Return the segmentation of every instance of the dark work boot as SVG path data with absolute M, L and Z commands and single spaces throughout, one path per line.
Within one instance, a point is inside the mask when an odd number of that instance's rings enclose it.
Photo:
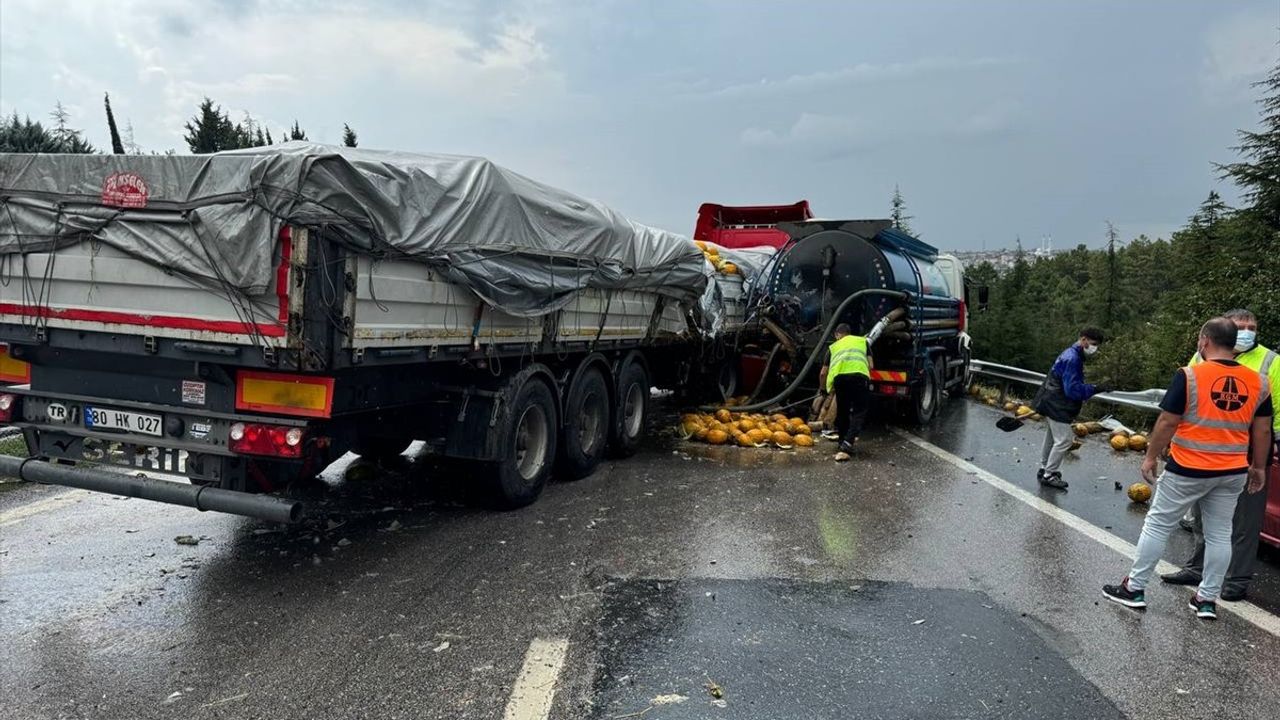
M 1219 598 L 1220 600 L 1230 602 L 1237 602 L 1244 601 L 1247 596 L 1247 591 L 1244 587 L 1234 586 L 1225 586 L 1222 591 Z
M 1161 575 L 1160 577 L 1162 582 L 1172 585 L 1191 586 L 1197 586 L 1201 583 L 1202 577 L 1198 574 L 1186 569 L 1182 569 L 1174 573 Z

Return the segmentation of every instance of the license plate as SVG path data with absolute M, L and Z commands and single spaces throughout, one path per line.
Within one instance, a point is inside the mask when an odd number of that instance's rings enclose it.
M 112 430 L 156 436 L 162 436 L 162 416 L 105 408 L 95 408 L 87 406 L 84 409 L 84 427 L 91 429 Z

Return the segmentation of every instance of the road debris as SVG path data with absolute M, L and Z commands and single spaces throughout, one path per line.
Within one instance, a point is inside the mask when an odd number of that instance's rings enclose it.
M 199 544 L 199 539 L 190 535 L 180 535 L 173 538 L 176 544 L 194 546 Z
M 249 693 L 241 693 L 241 694 L 206 703 L 200 706 L 202 708 L 206 708 L 232 702 L 243 699 L 249 696 Z
M 716 699 L 720 699 L 724 697 L 724 691 L 722 687 L 708 677 L 705 686 L 705 687 L 711 696 Z
M 673 693 L 656 696 L 649 702 L 653 706 L 659 706 L 675 704 L 679 704 L 685 702 L 689 699 L 688 696 Z
M 916 625 L 920 625 L 926 622 L 926 619 L 918 619 L 911 624 Z
M 447 640 L 432 648 L 432 653 L 439 653 L 447 650 L 450 648 L 450 644 Z

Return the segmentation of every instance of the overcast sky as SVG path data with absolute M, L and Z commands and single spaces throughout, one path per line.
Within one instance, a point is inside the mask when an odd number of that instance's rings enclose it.
M 1280 1 L 1199 2 L 1070 0 L 1061 2 L 776 2 L 476 0 L 378 2 L 110 0 L 3 0 L 0 4 L 0 110 L 44 119 L 60 99 L 95 146 L 110 149 L 101 96 L 109 90 L 117 118 L 145 150 L 185 149 L 181 128 L 205 95 L 223 104 L 237 120 L 247 110 L 278 134 L 296 118 L 312 140 L 338 143 L 344 121 L 359 133 L 361 146 L 483 155 L 534 178 L 604 201 L 636 220 L 688 234 L 700 202 L 777 203 L 807 198 L 822 217 L 884 217 L 895 184 L 900 185 L 921 236 L 945 249 L 989 249 L 1052 236 L 1056 248 L 1101 241 L 1108 218 L 1125 235 L 1169 235 L 1214 187 L 1232 200 L 1235 191 L 1215 179 L 1210 163 L 1228 160 L 1236 128 L 1255 126 L 1254 83 L 1280 56 Z

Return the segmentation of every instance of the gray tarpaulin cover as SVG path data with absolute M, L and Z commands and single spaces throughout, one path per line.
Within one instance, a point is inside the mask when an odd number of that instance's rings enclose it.
M 693 301 L 707 288 L 706 263 L 699 249 L 684 237 L 631 222 L 602 204 L 538 183 L 481 158 L 343 148 L 300 142 L 279 145 L 198 156 L 58 155 L 0 154 L 0 254 L 40 251 L 91 237 L 163 267 L 251 294 L 263 292 L 271 279 L 277 231 L 285 223 L 324 228 L 361 253 L 421 259 L 472 290 L 488 303 L 514 315 L 535 316 L 557 310 L 585 287 L 645 289 Z

